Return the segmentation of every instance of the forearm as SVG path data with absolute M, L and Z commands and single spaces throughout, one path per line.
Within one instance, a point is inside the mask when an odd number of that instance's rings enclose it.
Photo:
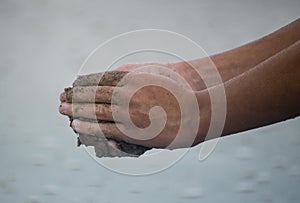
M 223 136 L 271 124 L 288 119 L 293 118 L 300 115 L 300 60 L 300 41 L 297 42 L 274 55 L 263 62 L 255 66 L 248 71 L 226 82 L 224 85 L 226 95 L 227 111 L 224 129 L 222 134 Z M 202 100 L 200 108 L 205 112 L 202 121 L 207 121 L 202 124 L 203 131 L 200 126 L 199 140 L 202 140 L 205 135 L 207 128 L 207 124 L 210 117 L 209 112 L 210 107 L 209 96 L 209 92 L 213 93 L 217 88 L 221 88 L 221 86 L 216 86 L 212 88 L 198 93 L 199 101 Z
M 219 69 L 223 81 L 226 81 L 254 67 L 284 49 L 290 46 L 299 40 L 300 40 L 300 19 L 297 20 L 282 28 L 264 37 L 244 45 L 222 53 L 211 56 L 212 59 L 216 65 Z
M 216 67 L 221 77 L 223 82 L 225 82 L 230 79 L 237 76 L 261 63 L 282 50 L 290 46 L 299 40 L 300 40 L 300 18 L 290 24 L 262 38 L 231 50 L 210 56 L 211 57 L 192 60 L 187 63 L 191 65 L 195 68 L 200 69 L 205 73 L 200 76 L 203 78 L 208 78 L 217 77 L 212 69 L 214 67 Z M 198 86 L 197 90 L 201 90 L 206 88 L 204 82 L 201 78 L 197 77 L 198 82 L 197 86 Z M 195 71 L 191 68 L 187 68 L 186 71 L 191 75 L 197 75 Z

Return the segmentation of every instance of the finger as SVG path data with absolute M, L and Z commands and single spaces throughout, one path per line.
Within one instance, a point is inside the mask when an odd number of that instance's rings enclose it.
M 117 85 L 122 78 L 129 72 L 126 71 L 106 71 L 108 72 L 100 73 L 96 73 L 85 75 L 81 75 L 77 77 L 73 84 L 74 88 L 76 86 L 117 86 Z
M 75 103 L 71 104 L 65 102 L 61 104 L 60 109 L 59 109 L 61 114 L 66 115 L 77 118 L 83 118 L 95 120 L 112 121 L 113 121 L 112 108 L 117 108 L 116 106 L 112 106 L 107 104 L 102 104 L 82 103 Z
M 76 132 L 86 134 L 98 137 L 104 137 L 116 140 L 122 140 L 126 142 L 127 138 L 127 136 L 124 136 L 115 123 L 98 123 L 92 122 L 82 121 L 78 119 L 74 119 L 71 126 Z M 118 124 L 121 125 L 123 124 Z
M 61 103 L 59 107 L 59 111 L 61 114 L 70 116 L 71 114 L 69 111 L 69 105 L 71 104 L 64 102 L 62 103 Z
M 66 88 L 64 89 L 64 93 L 63 98 L 64 96 L 66 101 L 71 103 L 72 102 L 73 88 L 71 87 Z
M 118 91 L 115 87 L 109 86 L 88 86 L 84 87 L 80 86 L 76 86 L 76 87 L 68 89 L 65 90 L 65 93 L 66 101 L 70 103 L 75 102 L 97 103 L 111 103 L 111 99 L 114 91 Z
M 62 102 L 66 102 L 67 100 L 66 96 L 66 92 L 65 91 L 61 93 L 60 96 L 60 101 Z
M 107 104 L 82 104 L 74 103 L 72 106 L 72 116 L 76 118 L 81 118 L 94 119 L 106 121 L 113 121 L 112 110 L 112 106 Z
M 71 104 L 64 102 L 62 102 L 59 107 L 59 111 L 62 115 L 66 115 L 70 117 L 71 119 L 70 115 L 71 113 L 69 111 L 69 105 Z

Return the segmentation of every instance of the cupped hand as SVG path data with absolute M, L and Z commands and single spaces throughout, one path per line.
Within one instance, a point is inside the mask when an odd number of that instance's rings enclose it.
M 103 86 L 98 86 L 91 81 L 93 83 L 77 86 L 76 80 L 71 96 L 64 93 L 61 96 L 62 103 L 60 109 L 60 113 L 76 118 L 72 123 L 72 128 L 79 133 L 105 137 L 130 143 L 149 147 L 162 148 L 172 148 L 189 147 L 193 145 L 198 130 L 199 120 L 199 111 L 197 102 L 193 91 L 181 83 L 171 78 L 166 77 L 162 75 L 134 71 L 123 75 L 122 79 L 116 84 L 116 82 L 111 85 L 105 79 L 101 81 Z M 88 121 L 91 120 L 98 120 L 107 121 L 99 123 Z

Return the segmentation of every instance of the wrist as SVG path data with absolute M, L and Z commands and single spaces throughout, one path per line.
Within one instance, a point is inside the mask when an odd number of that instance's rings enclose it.
M 190 71 L 187 73 L 197 82 L 193 82 L 197 85 L 196 91 L 200 91 L 225 82 L 241 72 L 242 64 L 237 61 L 233 61 L 229 55 L 224 53 L 203 58 L 193 60 L 186 62 L 186 66 Z

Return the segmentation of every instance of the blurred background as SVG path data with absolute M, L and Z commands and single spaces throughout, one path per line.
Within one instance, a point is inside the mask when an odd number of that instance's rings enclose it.
M 300 10 L 300 0 L 210 0 L 181 1 L 177 0 L 149 1 L 142 0 L 114 1 L 56 0 L 52 1 L 40 0 L 0 0 L 0 112 L 0 202 L 29 202 L 33 203 L 54 202 L 99 202 L 103 203 L 128 202 L 206 202 L 300 202 L 300 118 L 287 121 L 271 126 L 223 138 L 209 158 L 201 162 L 197 160 L 199 146 L 194 148 L 181 160 L 171 168 L 154 175 L 135 177 L 117 174 L 101 166 L 89 156 L 83 148 L 76 148 L 76 136 L 68 126 L 68 119 L 58 114 L 59 93 L 74 80 L 83 61 L 96 46 L 115 35 L 138 29 L 151 28 L 164 29 L 180 33 L 190 38 L 203 47 L 208 54 L 220 52 L 240 45 L 263 36 L 299 18 Z

